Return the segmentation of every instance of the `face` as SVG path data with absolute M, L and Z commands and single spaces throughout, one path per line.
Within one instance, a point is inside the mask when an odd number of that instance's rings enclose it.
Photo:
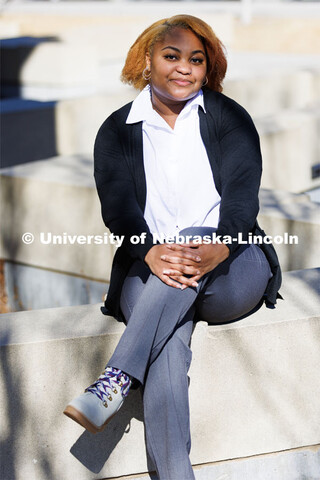
M 152 56 L 147 53 L 146 60 L 147 66 L 151 73 L 151 78 L 150 82 L 152 93 L 156 95 L 163 103 L 168 103 L 186 101 L 193 97 L 201 88 L 205 80 L 207 69 L 206 55 L 204 46 L 200 40 L 192 31 L 181 28 L 174 28 L 168 32 L 163 40 L 155 44 L 153 49 Z

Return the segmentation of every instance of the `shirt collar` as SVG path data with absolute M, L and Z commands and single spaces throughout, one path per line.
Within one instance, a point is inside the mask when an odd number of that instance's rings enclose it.
M 128 124 L 134 123 L 142 121 L 154 121 L 159 115 L 155 111 L 152 106 L 150 92 L 150 87 L 148 84 L 139 94 L 133 102 L 128 116 L 126 122 Z M 183 109 L 178 116 L 183 116 L 189 113 L 192 108 L 196 107 L 201 106 L 205 113 L 204 101 L 202 89 L 196 95 L 187 102 Z

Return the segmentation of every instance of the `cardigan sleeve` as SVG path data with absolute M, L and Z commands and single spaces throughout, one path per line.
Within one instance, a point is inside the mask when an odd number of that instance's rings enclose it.
M 259 209 L 259 202 L 258 195 L 262 170 L 262 163 L 259 137 L 251 118 L 244 108 L 225 96 L 226 100 L 221 113 L 221 123 L 219 131 L 220 159 L 221 202 L 220 207 L 220 218 L 217 230 L 217 235 L 233 237 L 232 243 L 227 245 L 232 253 L 240 246 L 237 241 L 239 233 L 247 241 L 249 231 L 253 231 Z
M 102 124 L 99 130 L 95 141 L 94 150 L 94 176 L 99 197 L 101 204 L 102 215 L 104 223 L 114 235 L 125 236 L 123 246 L 127 251 L 131 257 L 144 260 L 146 254 L 153 245 L 153 239 L 140 207 L 137 200 L 134 181 L 126 160 L 124 150 L 121 141 L 118 127 L 112 115 Z M 135 235 L 139 236 L 145 233 L 145 238 L 136 244 L 131 241 L 131 237 Z

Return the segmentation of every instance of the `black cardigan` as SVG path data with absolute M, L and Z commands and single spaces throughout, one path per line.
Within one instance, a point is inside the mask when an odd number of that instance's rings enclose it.
M 126 275 L 134 259 L 144 259 L 150 248 L 154 245 L 152 236 L 143 215 L 146 201 L 146 184 L 143 160 L 142 122 L 125 124 L 132 102 L 117 110 L 108 117 L 99 129 L 94 146 L 94 173 L 98 194 L 100 199 L 104 223 L 113 234 L 126 236 L 122 246 L 118 248 L 113 261 L 109 291 L 106 299 L 104 313 L 109 314 L 122 319 L 119 303 L 122 285 Z M 240 232 L 245 240 L 250 232 L 255 235 L 265 235 L 258 225 L 256 219 L 259 209 L 258 194 L 262 169 L 262 164 L 259 137 L 251 118 L 244 108 L 223 94 L 204 89 L 204 102 L 206 113 L 199 106 L 200 130 L 210 163 L 216 188 L 221 197 L 220 218 L 216 235 L 229 235 L 234 239 Z M 281 283 L 281 272 L 276 253 L 272 245 L 260 245 L 270 264 L 273 275 L 268 284 L 265 294 L 266 302 L 275 305 Z M 139 235 L 145 231 L 147 235 L 145 242 L 134 245 L 129 240 L 132 235 Z M 228 246 L 232 254 L 239 246 L 234 242 Z

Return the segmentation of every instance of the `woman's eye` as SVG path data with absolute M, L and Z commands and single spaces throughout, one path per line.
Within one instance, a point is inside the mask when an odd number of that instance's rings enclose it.
M 176 55 L 170 54 L 168 54 L 163 57 L 170 60 L 172 60 L 177 58 Z
M 196 64 L 202 64 L 204 61 L 204 59 L 202 58 L 192 58 L 191 61 Z

